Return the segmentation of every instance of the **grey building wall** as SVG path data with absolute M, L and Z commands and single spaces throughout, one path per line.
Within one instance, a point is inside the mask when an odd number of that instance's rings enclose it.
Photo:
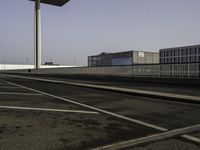
M 92 67 L 93 66 L 110 66 L 112 63 L 112 55 L 109 53 L 100 53 L 102 54 L 92 56 L 88 56 L 88 66 Z
M 151 52 L 137 51 L 133 51 L 133 64 L 158 64 L 159 62 L 159 53 L 155 52 Z
M 125 65 L 142 64 L 158 64 L 159 62 L 159 53 L 153 52 L 135 51 L 124 51 L 126 52 L 110 53 L 102 53 L 98 55 L 90 56 L 88 58 L 88 66 L 114 66 Z
M 160 52 L 160 63 L 163 64 L 180 63 L 193 63 L 200 62 L 200 45 L 191 45 L 193 46 L 188 46 L 178 47 L 170 48 L 160 49 L 159 54 Z

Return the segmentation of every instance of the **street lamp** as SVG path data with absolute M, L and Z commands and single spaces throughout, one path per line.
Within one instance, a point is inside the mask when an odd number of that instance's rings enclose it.
M 60 6 L 60 7 L 64 5 L 65 4 L 71 0 L 29 0 L 31 1 L 35 1 L 35 25 L 34 29 L 35 27 L 35 34 L 34 32 L 35 39 L 34 37 L 35 41 L 34 56 L 35 69 L 39 69 L 41 65 L 41 18 L 40 3 L 43 3 L 51 5 Z

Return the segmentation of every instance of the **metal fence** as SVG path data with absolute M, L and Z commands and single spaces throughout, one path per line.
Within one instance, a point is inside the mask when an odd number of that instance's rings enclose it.
M 170 78 L 199 78 L 200 76 L 200 63 L 187 63 L 185 64 L 153 64 L 143 65 L 123 66 L 116 66 L 96 67 L 81 67 L 61 68 L 50 68 L 42 69 L 34 70 L 36 69 L 31 70 L 32 73 L 49 74 L 73 75 L 85 75 L 106 76 L 112 76 L 133 77 L 158 77 L 165 78 L 163 77 Z M 27 72 L 27 70 L 18 70 L 19 73 L 20 72 Z M 17 70 L 16 70 L 12 72 L 16 72 Z

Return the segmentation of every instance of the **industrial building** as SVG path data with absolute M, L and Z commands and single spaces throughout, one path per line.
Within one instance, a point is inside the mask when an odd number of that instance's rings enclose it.
M 186 63 L 195 63 L 200 62 L 200 45 L 191 45 L 193 46 L 188 46 L 178 47 L 170 48 L 160 49 L 159 54 L 160 52 L 160 63 L 163 64 L 169 64 Z
M 124 51 L 126 52 L 110 53 L 105 53 L 105 52 L 98 55 L 90 56 L 88 58 L 88 65 L 89 67 L 102 66 L 117 66 L 124 65 L 129 66 L 127 65 L 142 64 L 158 64 L 159 62 L 159 54 L 158 52 L 154 52 L 136 51 Z

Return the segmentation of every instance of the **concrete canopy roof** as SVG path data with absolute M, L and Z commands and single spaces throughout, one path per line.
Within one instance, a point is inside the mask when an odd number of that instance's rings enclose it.
M 41 4 L 42 3 L 58 6 L 62 6 L 66 3 L 70 1 L 71 0 L 41 0 Z M 29 0 L 32 1 L 36 1 L 34 0 Z

